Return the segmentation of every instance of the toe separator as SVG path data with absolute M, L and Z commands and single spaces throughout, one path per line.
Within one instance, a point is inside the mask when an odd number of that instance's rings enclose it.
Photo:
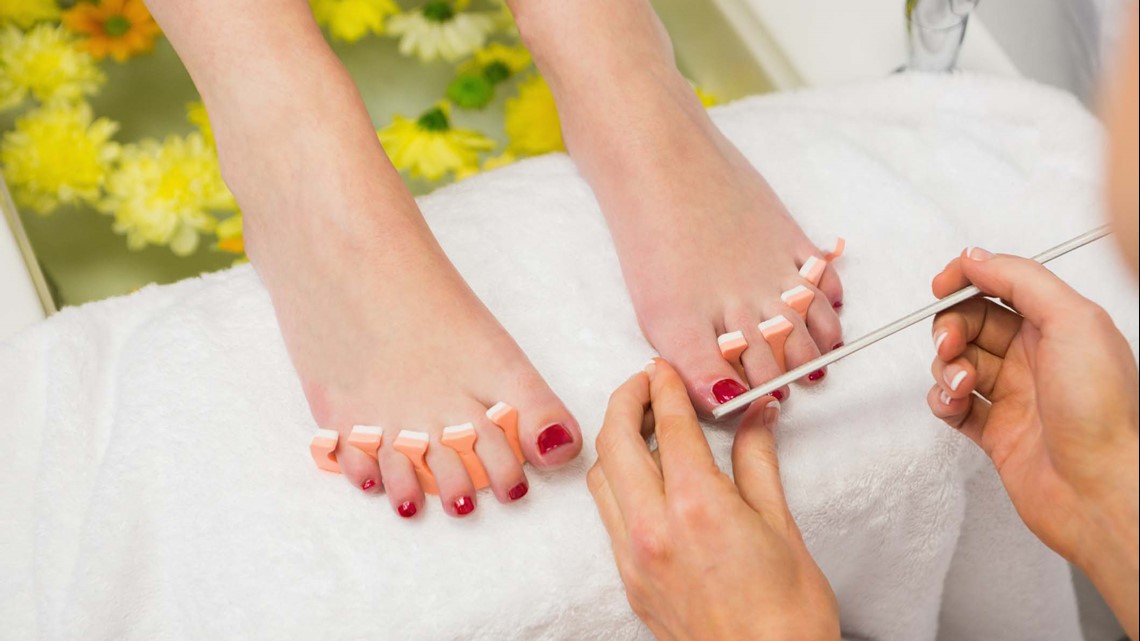
M 744 336 L 742 331 L 735 331 L 720 335 L 717 340 L 721 353 L 723 358 L 731 363 L 737 362 L 748 346 L 747 340 Z
M 800 276 L 810 283 L 814 286 L 818 286 L 827 265 L 826 261 L 817 257 L 812 256 L 804 263 L 799 272 Z
M 831 251 L 825 254 L 824 259 L 828 262 L 832 262 L 842 256 L 845 250 L 845 239 L 841 237 L 837 237 L 834 247 Z
M 803 285 L 799 285 L 792 289 L 784 292 L 780 296 L 782 301 L 798 313 L 802 317 L 806 317 L 807 312 L 814 297 L 814 292 Z
M 393 444 L 393 448 L 409 459 L 413 466 L 421 487 L 425 493 L 432 495 L 438 495 L 438 488 L 434 477 L 426 461 L 426 455 L 429 445 L 429 437 L 427 433 L 407 430 L 401 430 Z
M 469 477 L 476 489 L 483 489 L 489 486 L 490 482 L 484 466 L 474 451 L 474 446 L 478 436 L 472 423 L 467 423 L 462 425 L 445 427 L 441 439 L 441 443 L 457 452 L 467 472 Z
M 383 432 L 382 428 L 377 426 L 359 425 L 355 425 L 352 429 L 348 438 L 348 444 L 353 447 L 359 450 L 374 460 L 378 460 L 378 450 L 381 444 Z
M 525 463 L 525 459 L 518 436 L 518 411 L 510 405 L 500 401 L 486 412 L 486 417 L 503 430 L 511 448 L 520 464 Z
M 781 371 L 787 371 L 785 352 L 785 342 L 795 326 L 782 314 L 759 324 L 758 328 L 769 347 Z
M 339 438 L 339 434 L 336 430 L 326 429 L 319 429 L 310 444 L 310 452 L 317 467 L 326 471 L 339 474 L 341 471 L 335 453 Z

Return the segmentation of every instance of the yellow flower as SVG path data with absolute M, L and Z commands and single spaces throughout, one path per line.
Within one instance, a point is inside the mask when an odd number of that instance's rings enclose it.
M 49 214 L 61 204 L 93 203 L 98 200 L 104 179 L 119 150 L 118 145 L 109 140 L 119 126 L 104 117 L 93 121 L 91 108 L 85 102 L 77 105 L 54 105 L 39 108 L 16 120 L 14 129 L 4 134 L 0 147 L 0 165 L 7 182 L 12 186 L 16 202 L 41 214 Z
M 76 40 L 62 28 L 43 23 L 24 33 L 10 24 L 0 32 L 0 110 L 20 106 L 29 94 L 44 103 L 60 100 L 74 102 L 96 92 L 105 79 L 91 55 L 76 49 Z
M 187 104 L 186 108 L 188 121 L 197 127 L 206 143 L 211 146 L 215 145 L 211 124 L 205 107 L 203 101 L 197 101 Z
M 394 16 L 388 22 L 388 30 L 391 34 L 401 36 L 399 50 L 404 56 L 416 55 L 422 62 L 430 62 L 440 58 L 449 62 L 454 62 L 469 55 L 484 45 L 490 32 L 495 29 L 495 21 L 490 17 L 481 13 L 459 12 L 446 0 L 431 0 L 419 10 Z
M 693 85 L 694 90 L 702 105 L 708 108 L 719 104 L 719 99 L 714 95 L 706 91 L 699 86 Z
M 532 61 L 531 55 L 525 47 L 517 45 L 513 46 L 495 42 L 475 51 L 473 59 L 460 66 L 459 73 L 477 73 L 486 74 L 492 82 L 496 82 L 527 69 Z
M 449 119 L 450 109 L 448 103 L 442 103 L 424 113 L 416 120 L 397 115 L 389 126 L 378 132 L 379 139 L 397 169 L 402 171 L 407 170 L 413 178 L 423 178 L 434 181 L 450 173 L 465 174 L 478 166 L 478 152 L 492 149 L 496 145 L 493 141 L 475 131 L 451 127 Z
M 510 165 L 517 161 L 517 157 L 510 151 L 507 151 L 499 155 L 487 158 L 484 162 L 482 168 L 483 171 L 489 171 Z
M 216 245 L 217 249 L 229 253 L 244 255 L 243 219 L 241 211 L 223 220 L 218 223 L 215 231 L 218 241 Z
M 328 28 L 329 32 L 334 39 L 350 42 L 356 42 L 368 33 L 383 34 L 385 17 L 399 13 L 399 7 L 391 0 L 309 0 L 317 23 Z
M 558 114 L 553 95 L 542 77 L 535 75 L 519 83 L 519 92 L 517 96 L 507 100 L 505 107 L 505 128 L 509 141 L 509 151 L 519 155 L 535 155 L 565 150 Z
M 213 231 L 217 220 L 207 212 L 236 209 L 236 205 L 221 177 L 215 154 L 198 132 L 184 137 L 171 136 L 161 143 L 152 139 L 124 147 L 118 168 L 108 178 L 106 188 L 108 196 L 99 205 L 100 211 L 114 215 L 114 231 L 126 234 L 128 247 L 138 250 L 149 244 L 168 245 L 175 254 L 182 256 L 195 252 L 199 241 L 199 234 Z
M 37 22 L 57 19 L 59 15 L 59 10 L 55 0 L 3 0 L 0 4 L 0 25 L 11 22 L 23 28 L 27 29 Z
M 162 32 L 141 0 L 97 0 L 92 2 L 77 2 L 74 7 L 63 14 L 62 23 L 75 33 L 88 36 L 81 46 L 97 59 L 103 59 L 109 55 L 119 62 L 140 53 L 153 51 L 155 38 Z

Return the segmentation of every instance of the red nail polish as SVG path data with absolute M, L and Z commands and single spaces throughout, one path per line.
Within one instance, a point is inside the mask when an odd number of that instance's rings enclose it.
M 827 370 L 821 369 L 813 372 L 809 373 L 807 377 L 809 381 L 816 381 L 820 380 L 825 377 Z
M 732 379 L 722 379 L 714 384 L 712 389 L 713 395 L 718 404 L 722 404 L 744 393 L 746 390 L 740 383 Z
M 832 348 L 833 351 L 840 348 L 844 346 L 846 344 L 843 342 L 837 342 Z
M 408 501 L 403 503 L 398 506 L 397 510 L 400 516 L 406 518 L 412 518 L 417 512 L 417 506 L 412 502 Z
M 774 390 L 771 394 L 775 400 L 779 401 L 783 401 L 784 397 L 784 394 L 782 390 Z
M 540 455 L 544 455 L 557 448 L 573 442 L 573 437 L 567 429 L 559 424 L 554 424 L 543 430 L 537 437 L 537 443 Z
M 844 306 L 843 305 L 842 301 L 836 301 L 832 303 L 833 309 L 837 310 L 842 308 Z
M 453 505 L 457 513 L 462 516 L 471 513 L 475 508 L 475 504 L 472 498 L 467 496 L 464 496 L 454 501 Z
M 529 488 L 525 482 L 521 482 L 509 490 L 508 495 L 512 501 L 516 501 L 527 495 Z
M 362 491 L 366 491 L 370 489 L 376 485 L 375 481 L 372 479 L 366 479 L 361 485 Z

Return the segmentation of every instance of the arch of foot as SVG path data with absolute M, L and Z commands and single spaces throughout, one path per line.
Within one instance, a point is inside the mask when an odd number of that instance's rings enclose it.
M 444 428 L 440 442 L 458 454 L 475 488 L 480 490 L 489 487 L 490 481 L 486 471 L 474 448 L 478 436 L 472 422 Z M 391 446 L 411 462 L 422 489 L 428 494 L 437 495 L 438 491 L 434 476 L 426 461 L 428 449 L 431 445 L 429 435 L 425 432 L 409 430 L 400 430 Z M 502 430 L 515 456 L 520 463 L 526 463 L 518 437 L 518 411 L 506 402 L 499 402 L 486 412 L 487 418 Z M 310 444 L 310 452 L 317 467 L 328 472 L 341 473 L 335 454 L 341 436 L 336 430 L 319 429 Z M 380 426 L 355 425 L 347 438 L 347 443 L 375 460 L 384 437 L 384 430 Z

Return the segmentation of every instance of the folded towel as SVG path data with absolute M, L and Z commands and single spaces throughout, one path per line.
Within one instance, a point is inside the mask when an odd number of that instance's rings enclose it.
M 0 440 L 7 455 L 0 473 L 0 637 L 7 639 L 645 639 L 651 636 L 630 612 L 583 477 L 608 394 L 653 354 L 637 325 L 605 225 L 591 193 L 567 157 L 553 154 L 465 181 L 420 200 L 424 212 L 450 257 L 579 419 L 588 442 L 578 462 L 553 474 L 529 470 L 532 491 L 522 503 L 503 507 L 486 496 L 470 518 L 451 520 L 434 503 L 413 521 L 395 519 L 384 497 L 364 495 L 313 466 L 307 447 L 315 427 L 284 349 L 268 298 L 253 269 L 242 267 L 62 312 L 0 346 Z M 1099 172 L 1101 132 L 1095 120 L 1067 95 L 1015 81 L 955 75 L 895 77 L 867 86 L 757 97 L 714 110 L 716 122 L 765 175 L 810 236 L 825 244 L 838 234 L 847 238 L 847 252 L 838 264 L 846 289 L 843 318 L 849 339 L 930 301 L 929 278 L 967 244 L 1029 255 L 1098 224 L 1101 207 Z M 930 417 L 924 401 L 933 349 L 925 323 L 832 367 L 824 385 L 795 391 L 778 429 L 782 473 L 792 511 L 838 597 L 846 636 L 882 640 L 1080 638 L 1067 567 L 1020 524 L 985 458 L 965 438 Z M 1109 310 L 1137 347 L 1137 298 L 1108 241 L 1057 261 L 1056 269 Z M 707 437 L 726 469 L 733 430 L 710 425 Z

